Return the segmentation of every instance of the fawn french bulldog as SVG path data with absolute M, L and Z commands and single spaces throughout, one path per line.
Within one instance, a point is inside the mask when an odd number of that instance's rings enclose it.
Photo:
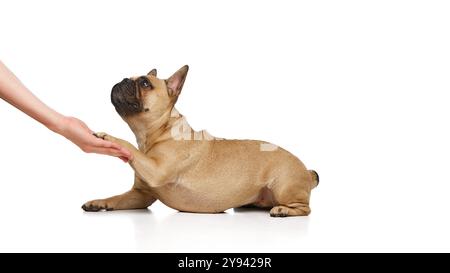
M 146 208 L 158 199 L 169 207 L 186 212 L 211 213 L 223 212 L 228 209 L 250 205 L 270 209 L 270 215 L 275 217 L 296 216 L 304 216 L 310 213 L 309 201 L 311 190 L 318 185 L 319 177 L 315 171 L 307 169 L 299 159 L 287 151 L 267 142 L 252 140 L 229 140 L 213 137 L 205 131 L 194 131 L 179 112 L 174 107 L 182 89 L 188 70 L 188 66 L 184 66 L 166 80 L 157 78 L 156 68 L 152 70 L 145 76 L 126 78 L 112 87 L 111 100 L 117 112 L 129 126 L 136 137 L 138 148 L 126 141 L 103 133 L 95 133 L 96 136 L 116 143 L 128 149 L 133 156 L 129 163 L 135 173 L 134 185 L 131 190 L 123 194 L 104 199 L 94 200 L 86 203 L 81 207 L 87 211 L 136 209 Z

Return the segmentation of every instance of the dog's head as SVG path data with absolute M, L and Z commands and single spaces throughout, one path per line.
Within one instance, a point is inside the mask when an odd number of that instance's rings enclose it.
M 149 120 L 154 120 L 166 113 L 172 109 L 180 94 L 188 72 L 188 67 L 186 64 L 167 79 L 161 79 L 157 78 L 157 73 L 156 69 L 152 69 L 147 75 L 143 76 L 126 78 L 113 86 L 111 94 L 111 101 L 119 115 L 128 123 L 132 120 L 138 119 Z

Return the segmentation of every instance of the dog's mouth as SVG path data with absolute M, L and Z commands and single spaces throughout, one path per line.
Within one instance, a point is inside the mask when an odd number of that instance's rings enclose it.
M 142 112 L 143 106 L 140 100 L 140 96 L 135 82 L 130 79 L 126 78 L 113 86 L 111 93 L 111 101 L 119 115 L 124 116 L 135 114 Z

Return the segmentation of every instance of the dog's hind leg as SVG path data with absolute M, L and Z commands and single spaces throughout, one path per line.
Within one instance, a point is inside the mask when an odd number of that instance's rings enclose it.
M 281 205 L 273 207 L 270 211 L 270 216 L 275 217 L 299 216 L 305 216 L 309 215 L 311 211 L 309 207 L 309 205 L 302 203 L 291 203 L 286 206 L 285 205 Z
M 272 189 L 274 196 L 277 205 L 273 207 L 270 211 L 270 216 L 275 217 L 298 216 L 306 216 L 310 214 L 311 210 L 309 206 L 309 201 L 311 189 L 311 177 L 308 172 L 306 175 L 295 176 L 295 179 L 291 177 L 286 181 L 280 180 Z

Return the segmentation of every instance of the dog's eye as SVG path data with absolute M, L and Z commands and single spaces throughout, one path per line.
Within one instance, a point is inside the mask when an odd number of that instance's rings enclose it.
M 143 88 L 147 88 L 151 87 L 151 83 L 146 79 L 141 79 L 140 84 L 141 87 Z

